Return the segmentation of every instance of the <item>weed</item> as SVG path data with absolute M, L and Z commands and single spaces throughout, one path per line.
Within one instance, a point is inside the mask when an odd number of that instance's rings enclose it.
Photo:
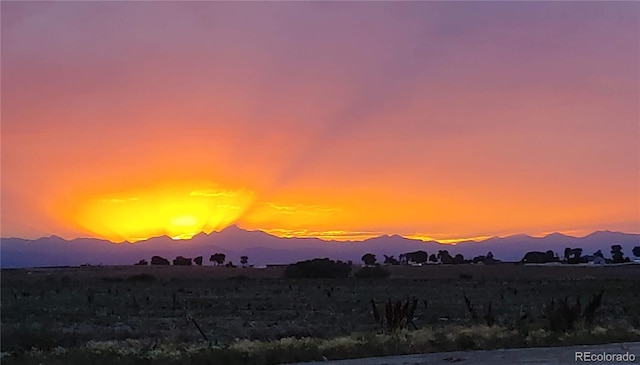
M 415 311 L 417 307 L 418 300 L 415 298 L 410 301 L 408 298 L 403 304 L 400 300 L 394 302 L 390 299 L 385 305 L 384 317 L 380 316 L 374 299 L 371 299 L 371 303 L 373 311 L 374 320 L 379 323 L 380 327 L 385 328 L 390 332 L 394 332 L 402 328 L 407 328 L 410 324 L 415 330 L 417 328 L 413 321 Z
M 601 307 L 602 303 L 602 297 L 604 293 L 604 289 L 598 294 L 594 294 L 589 302 L 586 307 L 583 314 L 584 319 L 587 325 L 592 325 L 595 315 L 596 311 Z
M 471 317 L 471 318 L 474 322 L 478 320 L 478 316 L 476 311 L 472 303 L 465 293 L 463 291 L 463 295 L 465 303 L 467 310 Z

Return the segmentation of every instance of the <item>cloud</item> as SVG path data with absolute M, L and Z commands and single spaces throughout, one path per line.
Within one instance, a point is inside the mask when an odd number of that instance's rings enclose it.
M 132 197 L 128 198 L 105 198 L 101 199 L 101 202 L 110 203 L 114 203 L 118 204 L 125 203 L 133 201 L 137 201 L 140 199 L 137 197 Z
M 342 211 L 338 208 L 329 207 L 325 207 L 318 205 L 306 205 L 302 204 L 290 205 L 285 205 L 270 202 L 263 204 L 277 211 L 282 214 L 289 214 L 287 215 L 303 213 L 304 214 L 315 214 Z
M 423 234 L 417 233 L 410 235 L 402 235 L 406 238 L 424 241 L 436 241 L 440 243 L 450 244 L 454 244 L 465 241 L 473 241 L 477 242 L 493 237 L 491 236 L 485 236 L 487 235 L 462 238 L 445 238 L 443 237 L 439 238 L 433 236 L 444 236 L 437 234 Z
M 238 210 L 242 207 L 235 205 L 220 204 L 216 206 L 217 208 L 229 210 Z
M 318 238 L 324 240 L 349 241 L 361 241 L 379 236 L 383 234 L 382 232 L 372 231 L 360 231 L 338 230 L 325 230 L 291 229 L 265 229 L 262 231 L 279 237 L 292 238 Z
M 205 190 L 198 190 L 190 192 L 189 196 L 200 197 L 234 197 L 238 195 L 238 192 L 233 191 L 221 190 L 211 189 L 207 189 Z

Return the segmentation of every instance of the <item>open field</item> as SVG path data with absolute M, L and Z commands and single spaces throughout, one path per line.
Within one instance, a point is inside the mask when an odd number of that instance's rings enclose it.
M 282 362 L 375 356 L 420 352 L 593 343 L 640 340 L 640 265 L 606 267 L 528 266 L 504 264 L 492 266 L 467 265 L 414 267 L 391 267 L 392 275 L 390 279 L 282 279 L 283 268 L 163 267 L 98 267 L 2 270 L 2 343 L 3 362 L 38 363 L 46 356 L 48 363 L 66 363 L 96 356 L 95 363 L 127 360 L 161 358 L 183 363 L 186 355 L 190 360 L 205 358 L 214 362 L 267 364 Z M 605 293 L 592 325 L 578 324 L 574 330 L 555 333 L 549 330 L 549 319 L 544 309 L 552 298 L 560 299 L 570 295 L 570 303 L 579 296 L 584 306 L 601 289 Z M 373 318 L 370 301 L 373 297 L 379 303 L 416 297 L 418 301 L 414 322 L 417 328 L 384 333 Z M 464 292 L 478 313 L 478 319 L 472 319 L 464 300 Z M 486 322 L 489 302 L 494 323 L 489 327 Z M 202 328 L 206 341 L 190 317 Z M 260 352 L 263 345 L 268 347 L 266 356 Z

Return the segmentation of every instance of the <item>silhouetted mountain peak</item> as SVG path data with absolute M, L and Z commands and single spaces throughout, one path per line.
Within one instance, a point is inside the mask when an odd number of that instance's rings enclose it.
M 591 236 L 595 237 L 598 236 L 608 236 L 612 235 L 619 234 L 619 232 L 614 232 L 607 230 L 598 230 L 600 231 L 595 231 L 586 236 L 588 237 Z
M 192 237 L 191 240 L 195 240 L 206 239 L 209 235 L 204 232 L 200 232 Z
M 514 234 L 516 235 L 511 235 L 504 238 L 511 239 L 531 239 L 536 238 L 526 234 Z
M 542 237 L 545 239 L 565 239 L 570 240 L 575 239 L 575 237 L 569 236 L 562 233 L 556 232 L 555 232 Z
M 560 253 L 566 247 L 581 247 L 588 253 L 598 250 L 606 252 L 612 244 L 620 244 L 626 254 L 640 243 L 640 235 L 606 231 L 595 232 L 585 237 L 573 237 L 558 233 L 539 238 L 523 235 L 516 235 L 505 237 L 493 237 L 479 242 L 467 241 L 452 245 L 443 244 L 436 241 L 428 242 L 403 237 L 396 234 L 379 236 L 362 241 L 352 242 L 326 241 L 316 238 L 281 238 L 262 231 L 248 231 L 234 225 L 210 234 L 201 233 L 188 240 L 174 240 L 166 236 L 156 237 L 130 244 L 113 244 L 109 241 L 90 238 L 80 238 L 68 241 L 56 236 L 44 237 L 34 240 L 27 240 L 16 238 L 2 238 L 2 268 L 65 265 L 78 265 L 82 263 L 128 264 L 157 255 L 170 258 L 180 255 L 186 257 L 207 256 L 217 252 L 223 252 L 236 261 L 240 255 L 248 255 L 253 263 L 263 264 L 276 262 L 285 263 L 317 257 L 327 257 L 358 262 L 363 254 L 369 252 L 379 257 L 423 250 L 430 254 L 446 249 L 452 254 L 462 254 L 467 258 L 492 252 L 496 258 L 506 261 L 521 259 L 526 252 L 553 250 Z
M 250 232 L 250 231 L 240 228 L 238 225 L 234 224 L 229 226 L 228 226 L 218 232 L 219 233 L 227 233 L 225 234 L 234 233 L 246 233 Z

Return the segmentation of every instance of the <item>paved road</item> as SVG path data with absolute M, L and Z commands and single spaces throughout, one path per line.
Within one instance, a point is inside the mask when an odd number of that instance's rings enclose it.
M 514 364 L 552 365 L 579 364 L 640 364 L 640 342 L 582 346 L 535 348 L 494 350 L 486 351 L 464 351 L 424 354 L 384 357 L 343 360 L 299 363 L 293 365 L 449 365 L 453 364 L 466 365 L 470 364 L 481 365 Z M 622 354 L 628 353 L 636 356 L 634 362 L 608 361 L 596 361 L 584 362 L 576 361 L 576 352 L 587 352 L 593 353 Z

